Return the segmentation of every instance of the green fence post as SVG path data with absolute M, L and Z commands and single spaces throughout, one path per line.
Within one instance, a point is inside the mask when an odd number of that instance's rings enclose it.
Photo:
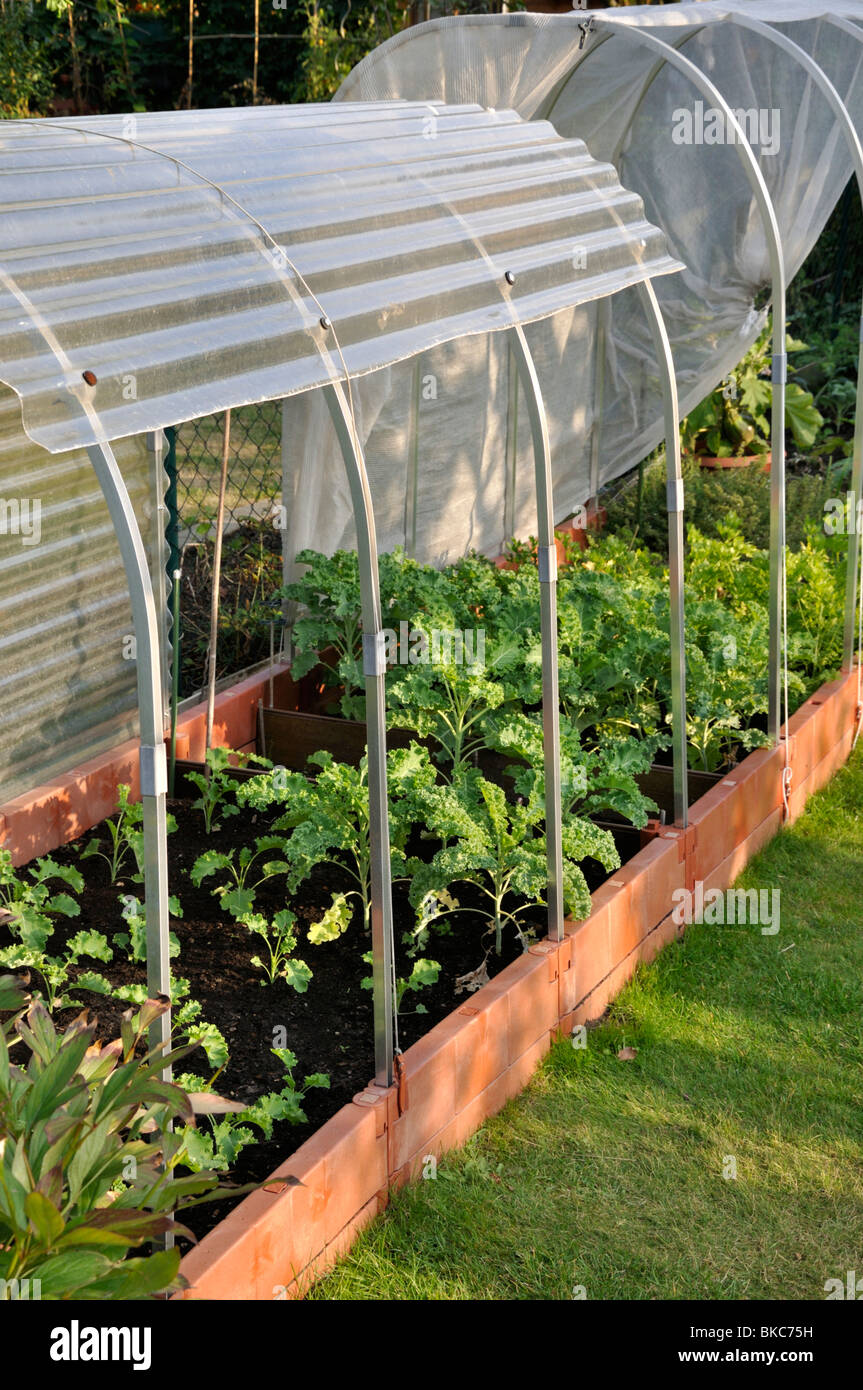
M 167 478 L 167 486 L 165 497 L 167 516 L 165 535 L 169 550 L 166 566 L 168 581 L 166 588 L 169 616 L 169 626 L 172 654 L 172 689 L 177 690 L 181 655 L 181 623 L 174 623 L 174 606 L 173 601 L 174 573 L 180 569 L 181 555 L 179 541 L 179 522 L 176 451 L 177 427 L 165 427 L 164 433 L 167 443 L 164 465 Z

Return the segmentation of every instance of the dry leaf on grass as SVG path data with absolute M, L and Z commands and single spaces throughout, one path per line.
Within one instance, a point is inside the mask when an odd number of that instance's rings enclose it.
M 617 1060 L 629 1061 L 634 1060 L 637 1055 L 637 1049 L 628 1046 L 620 1049 L 617 1054 Z

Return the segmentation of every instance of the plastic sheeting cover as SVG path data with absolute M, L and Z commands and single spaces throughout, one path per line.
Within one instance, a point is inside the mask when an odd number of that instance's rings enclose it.
M 20 396 L 28 435 L 52 452 L 163 427 L 232 406 L 287 396 L 341 377 L 375 370 L 448 340 L 540 318 L 676 268 L 661 235 L 644 220 L 641 200 L 622 189 L 613 170 L 592 160 L 579 140 L 563 140 L 548 123 L 527 123 L 509 110 L 393 103 L 259 108 L 1 123 L 0 132 L 0 375 Z M 573 255 L 574 243 L 590 248 L 586 263 Z
M 673 44 L 717 86 L 732 108 L 756 116 L 753 150 L 777 212 L 788 280 L 796 273 L 822 229 L 852 169 L 848 151 L 825 96 L 793 58 L 733 21 L 734 10 L 775 26 L 815 59 L 844 100 L 859 133 L 863 133 L 863 29 L 838 25 L 838 18 L 863 21 L 863 4 L 790 0 L 723 4 L 705 3 L 624 8 L 559 15 L 517 14 L 441 19 L 401 32 L 364 59 L 344 82 L 338 100 L 418 98 L 511 107 L 527 118 L 547 117 L 564 136 L 583 138 L 594 157 L 614 162 L 622 183 L 643 196 L 647 217 L 665 231 L 670 248 L 688 269 L 655 285 L 671 341 L 683 412 L 707 395 L 747 350 L 764 324 L 771 271 L 763 228 L 737 148 L 703 141 L 705 101 L 691 81 L 639 45 L 631 31 L 639 28 Z M 637 296 L 625 293 L 606 303 L 526 329 L 550 415 L 557 518 L 563 518 L 607 481 L 628 470 L 662 440 L 662 407 L 651 339 Z M 431 532 L 418 531 L 417 553 L 435 560 L 471 544 L 493 552 L 511 528 L 525 535 L 535 526 L 531 485 L 532 453 L 521 407 L 502 422 L 482 408 L 487 399 L 504 408 L 511 374 L 504 343 L 489 340 L 465 353 L 457 390 L 446 390 L 444 411 L 424 402 L 418 453 Z M 410 539 L 389 480 L 400 459 L 404 475 L 412 431 L 410 367 L 359 384 L 357 394 L 383 545 Z M 314 502 L 306 497 L 298 507 L 291 545 L 350 543 L 352 531 L 345 509 L 313 515 Z M 448 506 L 452 460 L 465 498 L 482 482 L 482 515 L 454 512 L 451 534 L 433 518 Z M 310 464 L 299 434 L 288 443 L 290 470 L 308 485 Z M 426 376 L 451 380 L 451 355 L 433 351 L 422 359 Z M 299 407 L 321 464 L 318 402 Z M 692 116 L 692 144 L 677 143 L 681 111 Z M 334 481 L 339 462 L 328 446 L 326 470 Z
M 88 456 L 80 451 L 53 457 L 22 435 L 20 404 L 11 391 L 0 388 L 0 804 L 137 732 L 137 693 L 131 608 L 124 570 L 108 511 Z M 154 504 L 154 458 L 143 437 L 118 442 L 115 451 L 155 573 L 164 560 Z

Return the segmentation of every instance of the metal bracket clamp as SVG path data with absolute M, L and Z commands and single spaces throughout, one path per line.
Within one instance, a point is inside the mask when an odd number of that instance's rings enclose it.
M 682 478 L 677 478 L 667 482 L 667 511 L 671 513 L 684 512 L 684 484 Z
M 376 677 L 384 675 L 387 669 L 386 652 L 386 640 L 384 632 L 380 630 L 372 633 L 364 633 L 362 638 L 363 660 L 363 674 L 367 677 Z
M 538 575 L 540 583 L 549 584 L 556 582 L 558 573 L 557 558 L 557 550 L 555 545 L 546 546 L 540 545 L 538 549 Z
M 787 382 L 787 353 L 772 354 L 772 382 L 776 384 L 783 384 Z
M 139 761 L 140 771 L 140 787 L 142 796 L 157 796 L 166 794 L 168 789 L 167 768 L 165 745 L 163 743 L 156 746 L 141 744 Z

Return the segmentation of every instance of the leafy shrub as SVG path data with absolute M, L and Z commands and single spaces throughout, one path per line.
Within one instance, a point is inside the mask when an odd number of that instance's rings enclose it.
M 534 784 L 528 799 L 508 804 L 502 789 L 474 771 L 467 771 L 451 783 L 418 788 L 415 795 L 427 825 L 443 843 L 428 863 L 415 858 L 407 865 L 411 874 L 410 899 L 418 914 L 417 936 L 423 941 L 432 922 L 465 910 L 451 898 L 449 889 L 458 882 L 475 883 L 487 905 L 468 909 L 488 919 L 496 953 L 501 955 L 503 926 L 511 925 L 524 946 L 529 940 L 518 919 L 545 903 L 548 883 L 545 836 L 542 829 L 545 813 L 540 784 Z M 567 913 L 580 919 L 590 914 L 590 895 L 580 862 L 592 856 L 609 871 L 621 865 L 611 834 L 586 820 L 568 816 L 563 828 L 564 899 Z M 514 895 L 526 900 L 516 906 L 511 902 Z
M 294 1081 L 293 1072 L 298 1062 L 295 1054 L 287 1048 L 271 1048 L 272 1053 L 282 1062 L 285 1074 L 282 1087 L 261 1097 L 250 1107 L 235 1106 L 232 1111 L 218 1118 L 210 1117 L 209 1132 L 200 1128 L 186 1128 L 182 1133 L 184 1163 L 195 1171 L 210 1169 L 222 1172 L 229 1170 L 236 1162 L 243 1149 L 259 1141 L 250 1126 L 254 1125 L 266 1140 L 271 1139 L 275 1122 L 285 1120 L 293 1124 L 305 1123 L 306 1119 L 303 1103 L 308 1091 L 315 1089 L 329 1089 L 329 1075 L 317 1073 L 306 1076 L 301 1084 Z M 208 1084 L 190 1073 L 176 1078 L 194 1099 L 195 1094 L 206 1090 Z
M 770 477 L 760 461 L 732 470 L 703 470 L 694 457 L 683 460 L 685 519 L 687 533 L 693 525 L 701 534 L 716 537 L 722 524 L 737 522 L 745 539 L 760 549 L 768 550 L 770 531 Z M 668 533 L 665 458 L 646 464 L 639 522 L 638 491 L 634 483 L 605 500 L 608 533 L 619 536 L 626 532 L 637 536 L 640 543 L 659 555 L 667 555 Z M 826 475 L 809 473 L 789 476 L 786 481 L 786 541 L 793 550 L 800 547 L 811 532 L 822 529 L 825 502 L 838 494 L 842 486 L 842 473 L 835 465 Z
M 83 1013 L 60 1034 L 39 1001 L 30 1003 L 22 979 L 0 976 L 0 1010 L 11 1015 L 0 1028 L 0 1279 L 38 1280 L 42 1300 L 139 1299 L 186 1285 L 178 1276 L 180 1253 L 175 1247 L 128 1259 L 128 1252 L 172 1230 L 193 1239 L 190 1232 L 173 1222 L 173 1214 L 216 1194 L 217 1176 L 209 1171 L 181 1177 L 175 1170 L 183 1161 L 182 1143 L 169 1131 L 172 1120 L 194 1125 L 194 1106 L 181 1088 L 160 1080 L 162 1067 L 189 1051 L 188 1047 L 166 1055 L 159 1048 L 136 1056 L 152 1022 L 169 1006 L 166 1000 L 149 1000 L 137 1014 L 124 1014 L 121 1037 L 103 1046 L 95 1041 L 96 1022 Z M 209 1106 L 230 1109 L 233 1103 L 208 1097 Z
M 769 321 L 755 343 L 721 384 L 685 417 L 681 425 L 681 437 L 684 450 L 688 453 L 718 457 L 762 455 L 768 451 L 770 442 L 772 394 L 771 369 L 772 327 Z M 790 379 L 785 387 L 785 427 L 791 430 L 796 445 L 802 449 L 811 448 L 824 421 L 809 392 L 798 382 Z M 806 350 L 807 345 L 786 335 L 786 353 L 799 354 Z
M 0 117 L 19 119 L 46 113 L 52 96 L 53 63 L 49 44 L 32 14 L 32 7 L 4 5 L 0 27 Z

